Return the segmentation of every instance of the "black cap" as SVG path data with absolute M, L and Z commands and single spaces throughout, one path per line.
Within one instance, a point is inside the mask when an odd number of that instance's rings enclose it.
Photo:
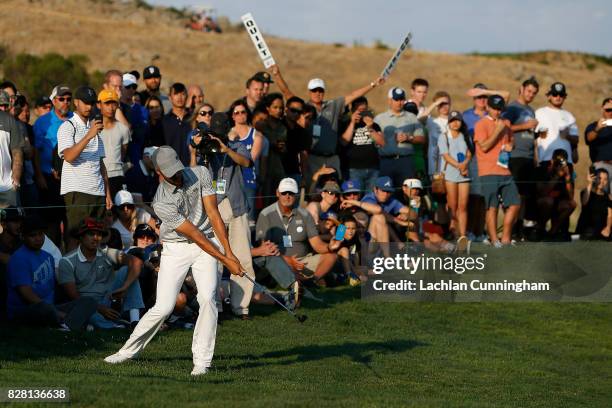
M 146 224 L 138 224 L 135 229 L 133 235 L 134 239 L 141 238 L 139 237 L 145 236 L 149 236 L 157 240 L 158 237 L 154 230 L 150 225 Z
M 94 89 L 90 87 L 86 86 L 82 86 L 77 88 L 74 94 L 74 98 L 83 102 L 91 105 L 97 103 L 97 95 Z
M 42 96 L 38 98 L 35 103 L 35 107 L 40 107 L 45 105 L 52 104 L 52 103 L 51 99 L 47 96 Z
M 419 115 L 418 114 L 419 109 L 415 102 L 409 101 L 405 103 L 403 107 L 404 111 L 406 111 L 415 115 Z
M 135 80 L 139 80 L 141 75 L 140 74 L 137 70 L 134 70 L 127 72 L 131 74 L 137 79 Z
M 271 75 L 267 72 L 263 71 L 260 71 L 253 75 L 252 78 L 254 80 L 265 83 L 273 83 L 275 82 L 271 79 Z
M 160 71 L 158 67 L 153 65 L 152 65 L 145 67 L 143 71 L 143 79 L 147 79 L 157 77 L 161 77 L 161 75 Z
M 458 111 L 451 111 L 448 116 L 448 121 L 449 123 L 454 120 L 459 120 L 463 122 L 462 114 Z
M 567 93 L 566 88 L 564 84 L 560 82 L 556 82 L 551 85 L 551 86 L 549 90 L 546 95 L 557 94 L 564 96 L 567 96 Z
M 8 207 L 0 210 L 0 221 L 4 222 L 5 221 L 18 221 L 23 219 L 25 215 L 23 208 L 19 207 Z
M 498 110 L 504 110 L 505 106 L 505 101 L 503 97 L 499 95 L 490 95 L 487 100 L 487 103 L 488 107 Z
M 36 215 L 32 215 L 25 218 L 24 219 L 21 225 L 21 232 L 25 235 L 39 231 L 43 231 L 47 229 L 45 223 L 40 216 Z

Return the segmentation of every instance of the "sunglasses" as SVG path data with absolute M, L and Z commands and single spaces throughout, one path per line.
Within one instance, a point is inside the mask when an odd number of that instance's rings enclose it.
M 315 93 L 323 93 L 326 91 L 322 88 L 316 88 L 311 90 L 310 91 L 310 92 Z
M 119 206 L 119 209 L 124 210 L 127 208 L 128 209 L 134 209 L 135 207 L 135 205 L 131 204 L 124 204 Z
M 240 111 L 235 111 L 234 110 L 233 115 L 246 115 L 247 112 L 244 110 Z
M 295 196 L 295 193 L 287 191 L 285 192 L 284 192 L 279 193 L 283 196 Z
M 148 108 L 150 110 L 161 109 L 161 105 L 149 105 Z
M 330 191 L 323 191 L 327 194 L 335 196 L 339 196 L 339 193 Z
M 212 116 L 213 112 L 214 111 L 208 110 L 203 110 L 199 112 L 199 115 L 202 116 Z
M 72 99 L 72 97 L 57 97 L 57 100 L 61 102 L 70 102 Z
M 608 113 L 612 113 L 612 108 L 608 108 L 604 109 L 604 111 Z
M 489 98 L 485 95 L 481 95 L 474 98 L 475 99 L 485 99 Z
M 564 93 L 552 92 L 551 91 L 550 96 L 555 97 L 561 97 L 565 98 L 567 95 Z
M 137 85 L 136 84 L 132 84 L 132 85 L 125 86 L 126 89 L 136 90 L 137 89 Z
M 295 114 L 299 114 L 303 113 L 303 110 L 295 108 L 288 107 L 290 108 L 287 109 L 291 112 Z

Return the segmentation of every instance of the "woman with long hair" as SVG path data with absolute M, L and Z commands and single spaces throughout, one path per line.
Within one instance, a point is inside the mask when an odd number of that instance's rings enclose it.
M 265 165 L 266 173 L 263 181 L 264 205 L 268 205 L 276 201 L 275 191 L 280 181 L 286 176 L 284 170 L 282 163 L 282 157 L 286 152 L 287 130 L 282 120 L 284 112 L 284 102 L 282 94 L 278 93 L 270 93 L 264 98 L 263 103 L 268 113 L 268 117 L 262 125 L 262 132 L 269 142 L 269 151 Z
M 164 133 L 162 123 L 162 119 L 164 115 L 164 110 L 162 102 L 157 96 L 152 96 L 144 103 L 148 113 L 148 120 L 146 133 L 144 139 L 144 147 L 155 146 L 160 146 L 165 144 Z
M 201 137 L 199 134 L 198 125 L 202 123 L 206 124 L 210 129 L 212 122 L 212 116 L 215 112 L 214 107 L 208 103 L 204 103 L 195 110 L 191 120 L 192 133 L 191 137 L 194 138 L 194 142 L 196 145 L 200 143 Z M 197 149 L 190 145 L 189 144 L 190 156 L 190 166 L 194 166 L 200 164 L 200 159 Z

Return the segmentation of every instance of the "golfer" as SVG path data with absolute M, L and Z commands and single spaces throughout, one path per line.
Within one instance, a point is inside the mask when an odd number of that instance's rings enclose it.
M 243 276 L 243 269 L 230 248 L 224 224 L 218 211 L 216 198 L 209 171 L 201 166 L 185 168 L 179 159 L 177 154 L 170 146 L 161 146 L 152 156 L 156 172 L 160 178 L 160 183 L 153 201 L 153 207 L 157 215 L 162 221 L 160 235 L 163 246 L 158 276 L 156 304 L 144 315 L 123 347 L 116 353 L 105 358 L 105 362 L 115 364 L 134 358 L 148 343 L 154 336 L 163 322 L 171 313 L 175 305 L 175 300 L 190 267 L 198 289 L 197 299 L 200 306 L 199 315 L 194 330 L 192 346 L 194 368 L 191 374 L 195 376 L 205 374 L 210 366 L 214 351 L 217 322 L 217 309 L 215 299 L 217 283 L 217 260 L 222 262 L 232 274 Z

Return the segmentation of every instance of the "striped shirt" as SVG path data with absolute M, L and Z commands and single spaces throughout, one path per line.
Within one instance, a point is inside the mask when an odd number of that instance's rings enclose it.
M 69 192 L 79 192 L 96 196 L 105 196 L 105 191 L 104 180 L 101 173 L 101 159 L 105 157 L 105 151 L 103 142 L 98 135 L 92 139 L 78 157 L 71 163 L 64 161 L 62 168 L 60 194 L 64 195 Z M 58 151 L 60 158 L 64 159 L 63 152 L 64 150 L 71 147 L 83 139 L 89 130 L 90 126 L 89 121 L 86 124 L 77 113 L 73 117 L 63 123 L 59 128 L 57 133 L 58 141 Z
M 160 184 L 153 200 L 153 207 L 157 216 L 161 219 L 160 238 L 161 242 L 189 242 L 189 240 L 175 231 L 183 222 L 188 221 L 205 234 L 211 233 L 211 225 L 203 206 L 202 198 L 211 195 L 215 195 L 212 185 L 211 173 L 205 167 L 198 166 L 183 169 L 183 186 L 177 187 L 164 180 Z

